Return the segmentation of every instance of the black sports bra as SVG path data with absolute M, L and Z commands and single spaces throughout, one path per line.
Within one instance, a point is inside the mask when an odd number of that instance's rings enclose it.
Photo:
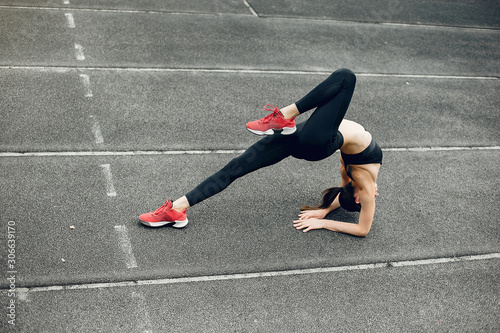
M 342 152 L 341 153 L 342 158 L 344 162 L 344 166 L 347 174 L 352 180 L 351 170 L 350 165 L 359 165 L 377 163 L 382 164 L 383 153 L 379 145 L 372 139 L 370 145 L 364 150 L 360 153 L 356 154 L 346 154 Z

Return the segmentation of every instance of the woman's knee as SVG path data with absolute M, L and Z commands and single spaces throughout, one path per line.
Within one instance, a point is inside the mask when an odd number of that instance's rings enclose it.
M 338 75 L 342 76 L 344 83 L 347 83 L 348 85 L 353 84 L 355 84 L 356 80 L 356 76 L 354 73 L 354 72 L 347 68 L 341 68 L 337 70 L 331 75 Z

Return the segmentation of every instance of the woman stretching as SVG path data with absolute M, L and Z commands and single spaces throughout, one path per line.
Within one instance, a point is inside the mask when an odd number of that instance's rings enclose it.
M 270 135 L 255 143 L 242 154 L 231 161 L 223 168 L 208 178 L 184 196 L 174 201 L 167 200 L 165 204 L 153 212 L 140 215 L 141 223 L 151 227 L 157 227 L 169 224 L 179 229 L 187 225 L 186 209 L 222 191 L 235 180 L 249 173 L 274 164 L 289 156 L 312 161 L 321 160 L 333 154 L 337 149 L 341 149 L 341 187 L 324 190 L 321 204 L 315 207 L 303 207 L 298 219 L 292 223 L 296 229 L 306 231 L 323 228 L 334 231 L 360 236 L 366 236 L 370 229 L 374 215 L 377 192 L 376 180 L 382 161 L 382 151 L 372 138 L 371 134 L 357 123 L 343 119 L 353 94 L 356 80 L 355 76 L 349 69 L 338 69 L 304 97 L 297 102 L 281 109 L 266 105 L 266 110 L 273 112 L 262 119 L 247 123 L 247 128 L 252 132 L 259 135 Z M 352 211 L 360 211 L 358 224 L 340 222 L 323 219 L 327 214 L 340 207 Z M 307 121 L 295 125 L 295 117 L 316 107 L 316 109 Z

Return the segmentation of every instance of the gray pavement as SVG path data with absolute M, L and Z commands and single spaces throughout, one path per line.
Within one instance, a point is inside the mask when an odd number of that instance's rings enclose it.
M 187 73 L 155 72 L 126 72 L 102 71 L 92 72 L 92 99 L 84 97 L 86 91 L 76 70 L 68 70 L 55 74 L 49 71 L 38 72 L 27 69 L 5 69 L 0 74 L 0 79 L 10 84 L 4 87 L 6 109 L 3 116 L 9 121 L 0 123 L 2 148 L 9 151 L 44 151 L 117 150 L 173 149 L 178 150 L 215 149 L 245 149 L 258 139 L 254 136 L 248 136 L 244 124 L 250 119 L 249 115 L 263 116 L 262 103 L 272 102 L 283 105 L 304 94 L 324 78 L 322 74 L 302 74 L 299 81 L 296 74 Z M 348 115 L 350 119 L 364 123 L 373 135 L 387 147 L 474 146 L 487 146 L 500 141 L 500 135 L 497 127 L 500 84 L 498 80 L 478 80 L 449 78 L 412 78 L 360 76 Z M 96 145 L 90 129 L 96 119 L 105 131 L 105 145 Z M 23 89 L 38 92 L 27 96 L 18 93 Z M 18 131 L 24 126 L 31 128 L 28 132 Z M 214 93 L 214 85 L 225 93 Z M 230 117 L 219 117 L 223 113 L 229 113 Z M 265 96 L 263 102 L 254 96 Z M 393 127 L 406 129 L 394 132 Z M 471 95 L 465 96 L 463 91 L 468 91 Z M 471 113 L 471 102 L 475 109 Z M 47 110 L 40 114 L 39 109 Z M 243 85 L 234 83 L 244 81 Z M 439 99 L 433 98 L 438 93 Z
M 96 327 L 96 321 L 106 322 L 106 332 L 295 332 L 402 332 L 494 332 L 499 326 L 491 317 L 492 311 L 498 308 L 497 267 L 491 263 L 468 263 L 461 265 L 392 269 L 381 271 L 336 273 L 334 277 L 327 274 L 318 274 L 313 277 L 302 276 L 251 279 L 244 281 L 222 281 L 115 289 L 62 291 L 49 295 L 45 292 L 35 292 L 25 308 L 32 313 L 33 320 L 26 322 L 26 328 L 32 332 L 42 327 L 48 332 L 67 332 L 90 331 L 87 327 Z
M 483 76 L 498 76 L 497 29 L 468 29 L 441 27 L 386 25 L 375 23 L 362 23 L 289 19 L 259 19 L 251 15 L 230 14 L 217 16 L 209 15 L 178 14 L 174 15 L 158 14 L 99 11 L 76 11 L 72 14 L 79 27 L 69 29 L 62 10 L 10 9 L 0 12 L 0 27 L 3 31 L 17 24 L 22 26 L 3 38 L 12 46 L 0 50 L 1 65 L 76 66 L 81 65 L 97 67 L 121 67 L 217 68 L 275 70 L 316 70 L 329 71 L 333 68 L 348 67 L 359 73 L 365 72 L 390 73 Z M 85 60 L 77 60 L 75 56 L 75 43 L 81 46 Z
M 1 332 L 495 332 L 499 331 L 500 215 L 499 127 L 499 5 L 493 1 L 469 1 L 460 5 L 453 1 L 414 2 L 392 1 L 233 1 L 11 1 L 0 1 L 0 189 L 0 216 L 2 228 Z M 240 179 L 222 193 L 188 210 L 189 227 L 150 229 L 138 223 L 137 215 L 158 207 L 167 198 L 180 197 L 257 140 L 243 125 L 266 114 L 260 110 L 265 103 L 284 105 L 294 102 L 338 67 L 348 67 L 358 74 L 357 89 L 346 117 L 364 124 L 384 150 L 384 162 L 378 181 L 380 195 L 374 225 L 366 239 L 320 230 L 304 234 L 291 227 L 300 205 L 316 203 L 322 189 L 338 184 L 338 154 L 316 163 L 289 159 Z M 328 218 L 356 222 L 357 214 L 338 211 Z

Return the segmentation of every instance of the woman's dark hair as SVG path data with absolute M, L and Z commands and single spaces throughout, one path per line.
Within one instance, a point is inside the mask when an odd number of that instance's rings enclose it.
M 350 182 L 343 187 L 335 187 L 326 189 L 322 193 L 322 200 L 321 204 L 315 207 L 309 206 L 303 206 L 300 210 L 311 210 L 328 208 L 339 194 L 339 202 L 342 208 L 348 211 L 355 212 L 355 211 L 359 212 L 361 209 L 361 205 L 355 202 L 354 193 L 354 188 Z

